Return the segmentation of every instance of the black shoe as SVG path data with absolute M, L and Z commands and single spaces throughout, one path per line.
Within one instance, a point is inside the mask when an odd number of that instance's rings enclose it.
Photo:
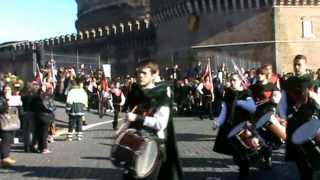
M 31 152 L 31 147 L 29 146 L 24 146 L 24 152 Z
M 268 159 L 267 157 L 267 159 L 263 161 L 263 166 L 261 167 L 265 170 L 271 170 L 272 168 L 272 161 L 270 156 Z
M 82 124 L 83 126 L 87 126 L 87 125 L 86 121 L 83 121 Z

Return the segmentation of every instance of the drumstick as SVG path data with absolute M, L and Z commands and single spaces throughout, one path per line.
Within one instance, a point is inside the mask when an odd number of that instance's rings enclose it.
M 131 110 L 131 114 L 132 112 L 133 114 L 138 107 L 138 105 L 134 106 L 135 107 Z
M 117 137 L 118 135 L 129 127 L 130 123 L 129 121 L 125 121 L 119 128 L 115 133 L 115 135 L 113 136 Z M 131 111 L 130 113 L 136 112 L 135 111 L 138 107 L 138 105 L 134 106 L 134 107 Z

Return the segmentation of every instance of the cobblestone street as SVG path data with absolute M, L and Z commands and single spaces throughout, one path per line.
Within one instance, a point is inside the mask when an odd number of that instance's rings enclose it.
M 86 117 L 89 125 L 85 127 L 85 136 L 83 141 L 78 141 L 66 142 L 64 136 L 57 137 L 55 142 L 49 145 L 50 149 L 54 152 L 46 155 L 31 153 L 24 153 L 22 144 L 14 145 L 12 155 L 17 161 L 16 165 L 9 169 L 0 169 L 1 180 L 25 179 L 116 179 L 121 179 L 121 172 L 112 165 L 109 158 L 111 146 L 113 141 L 112 137 L 113 131 L 111 125 L 112 116 L 110 114 L 101 119 L 93 112 L 89 112 Z M 176 118 L 174 119 L 180 155 L 186 180 L 192 180 L 196 179 L 203 180 L 236 180 L 237 168 L 234 164 L 231 157 L 215 153 L 211 150 L 214 142 L 216 133 L 211 128 L 211 121 L 207 120 L 200 120 L 197 118 Z M 283 162 L 283 150 L 274 153 L 273 169 L 269 171 L 258 170 L 255 168 L 252 169 L 250 179 L 255 180 L 297 180 L 297 176 L 295 166 Z M 59 108 L 57 112 L 57 122 L 61 134 L 66 126 L 66 116 L 63 109 Z

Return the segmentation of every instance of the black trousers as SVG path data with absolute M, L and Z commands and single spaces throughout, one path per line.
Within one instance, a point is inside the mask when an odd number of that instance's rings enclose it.
M 82 116 L 71 116 L 70 114 L 69 118 L 69 122 L 68 131 L 70 133 L 74 132 L 73 131 L 74 128 L 76 132 L 82 132 Z
M 203 102 L 202 109 L 201 117 L 205 116 L 203 115 L 208 115 L 211 121 L 212 120 L 213 120 L 212 102 L 212 97 L 210 96 L 204 95 L 202 98 Z
M 24 144 L 24 148 L 25 152 L 29 152 L 32 148 L 32 147 L 34 140 L 34 113 L 32 112 L 25 112 L 23 116 L 23 128 Z
M 0 148 L 0 153 L 1 159 L 2 159 L 6 158 L 10 156 L 10 153 L 11 145 L 13 141 L 14 131 L 0 131 L 0 136 L 2 140 L 1 139 Z
M 47 149 L 48 145 L 47 139 L 48 137 L 48 133 L 49 123 L 46 123 L 39 121 L 37 123 L 36 121 L 35 128 L 35 138 L 38 144 L 38 149 L 41 151 L 45 149 Z
M 112 125 L 113 123 L 113 129 L 116 129 L 118 125 L 118 120 L 120 109 L 120 105 L 118 105 L 114 104 L 114 117 Z
M 312 177 L 313 177 L 313 173 L 314 173 L 312 168 L 311 168 L 307 162 L 303 157 L 299 157 L 296 161 L 296 164 L 298 168 L 300 179 L 301 180 L 313 180 Z
M 249 173 L 249 171 L 250 163 L 248 159 L 239 157 L 240 156 L 234 156 L 233 158 L 236 165 L 238 165 L 239 169 L 238 180 L 247 180 Z

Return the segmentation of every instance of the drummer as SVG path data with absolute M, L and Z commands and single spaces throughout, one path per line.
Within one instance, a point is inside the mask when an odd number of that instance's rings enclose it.
M 286 144 L 286 160 L 296 162 L 300 175 L 300 180 L 311 180 L 314 173 L 313 169 L 309 165 L 306 159 L 296 146 L 292 143 L 291 139 L 292 135 L 296 129 L 304 123 L 310 120 L 311 118 L 316 116 L 319 117 L 320 101 L 320 95 L 314 92 L 315 85 L 311 75 L 307 73 L 307 57 L 303 55 L 295 55 L 293 62 L 293 66 L 295 75 L 286 80 L 283 85 L 284 89 L 281 99 L 279 103 L 279 111 L 280 117 L 288 120 L 287 131 L 288 140 Z
M 254 101 L 250 90 L 243 87 L 241 78 L 240 78 L 239 74 L 231 74 L 231 88 L 226 89 L 224 98 L 222 104 L 222 109 L 219 116 L 213 121 L 214 128 L 218 126 L 220 128 L 218 132 L 217 138 L 214 146 L 213 151 L 233 156 L 235 162 L 239 167 L 239 174 L 238 176 L 239 180 L 243 180 L 247 179 L 249 172 L 249 160 L 246 156 L 239 153 L 237 149 L 233 148 L 229 141 L 227 137 L 228 133 L 238 124 L 245 121 L 250 121 L 250 116 L 256 111 L 256 106 Z
M 277 87 L 276 83 L 273 83 L 269 82 L 267 66 L 263 66 L 257 70 L 258 82 L 250 87 L 251 91 L 252 91 L 253 97 L 256 103 L 257 107 L 254 117 L 254 119 L 258 121 L 262 116 L 269 112 L 276 112 L 276 107 L 279 101 L 280 101 L 281 95 L 280 91 Z M 273 137 L 269 136 L 271 135 L 264 131 L 259 131 L 260 134 L 266 142 L 269 148 L 265 148 L 264 155 L 265 168 L 270 169 L 272 165 L 271 154 L 272 156 L 272 148 L 280 145 L 279 141 Z
M 170 106 L 171 100 L 170 88 L 164 83 L 156 82 L 159 78 L 159 67 L 153 60 L 145 60 L 139 63 L 137 75 L 138 84 L 133 84 L 131 90 L 128 94 L 127 105 L 131 110 L 131 112 L 126 114 L 126 118 L 130 123 L 129 128 L 133 128 L 136 129 L 144 135 L 154 139 L 159 143 L 160 151 L 161 155 L 156 163 L 154 170 L 146 179 L 150 180 L 175 179 L 182 179 L 182 171 L 179 163 L 174 133 L 173 124 L 170 114 L 171 110 Z M 129 170 L 129 172 L 124 174 L 123 179 L 128 180 L 136 179 L 133 171 Z

